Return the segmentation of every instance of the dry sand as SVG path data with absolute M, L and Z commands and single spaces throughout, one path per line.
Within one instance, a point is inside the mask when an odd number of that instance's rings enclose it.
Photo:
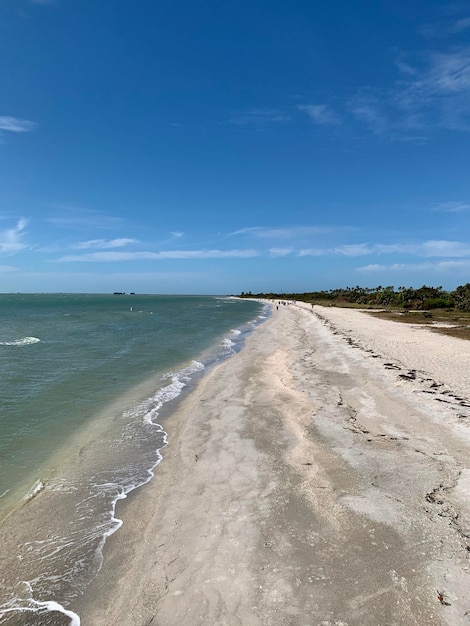
M 192 626 L 197 625 L 388 626 L 398 624 L 428 626 L 470 624 L 470 465 L 470 343 L 434 334 L 429 330 L 376 319 L 354 310 L 289 305 L 273 309 L 273 317 L 255 331 L 241 352 L 208 373 L 164 424 L 170 442 L 153 481 L 121 503 L 117 512 L 125 524 L 106 544 L 104 567 L 78 609 L 84 626 Z

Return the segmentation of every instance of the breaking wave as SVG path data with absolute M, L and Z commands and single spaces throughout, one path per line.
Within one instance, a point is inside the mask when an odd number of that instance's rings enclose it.
M 38 338 L 29 336 L 30 337 L 25 337 L 17 340 L 0 342 L 0 345 L 11 346 L 22 346 L 35 344 L 40 342 L 42 341 Z

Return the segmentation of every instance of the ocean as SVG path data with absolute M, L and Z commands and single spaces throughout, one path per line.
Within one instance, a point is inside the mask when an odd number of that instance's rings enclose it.
M 157 476 L 167 440 L 164 425 L 176 405 L 209 367 L 233 355 L 241 346 L 247 334 L 269 314 L 260 302 L 225 297 L 199 296 L 60 294 L 0 294 L 0 526 L 2 546 L 0 562 L 0 624 L 11 626 L 78 626 L 81 618 L 73 611 L 74 600 L 83 595 L 102 565 L 105 540 L 122 525 L 115 515 L 116 502 Z

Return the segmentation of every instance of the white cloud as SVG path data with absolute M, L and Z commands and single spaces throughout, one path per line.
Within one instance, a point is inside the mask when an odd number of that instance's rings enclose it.
M 328 233 L 332 231 L 332 228 L 326 227 L 319 227 L 300 226 L 296 227 L 275 228 L 259 227 L 251 227 L 240 229 L 229 234 L 236 235 L 251 234 L 258 238 L 287 239 L 296 239 L 307 236 Z
M 260 254 L 255 250 L 175 250 L 171 251 L 152 252 L 148 251 L 144 252 L 98 252 L 81 255 L 68 255 L 57 260 L 60 262 L 118 262 L 127 261 L 150 260 L 187 259 L 246 258 L 256 257 Z
M 0 116 L 0 131 L 19 132 L 25 132 L 32 131 L 36 126 L 34 122 L 17 118 L 10 116 Z
M 68 203 L 54 202 L 47 205 L 53 209 L 59 211 L 59 214 L 48 217 L 46 221 L 54 226 L 72 228 L 72 229 L 83 228 L 89 229 L 94 228 L 107 230 L 115 228 L 122 225 L 124 221 L 122 218 L 111 216 L 99 211 Z
M 298 254 L 299 257 L 308 256 L 322 256 L 329 253 L 327 252 L 330 252 L 326 249 L 316 248 L 310 248 L 308 249 L 301 249 Z
M 120 238 L 111 240 L 100 239 L 96 239 L 77 243 L 75 247 L 78 249 L 88 249 L 92 248 L 103 249 L 108 249 L 122 247 L 134 243 L 139 243 L 138 240 L 130 238 Z
M 454 269 L 470 269 L 470 260 L 464 260 L 460 261 L 442 261 L 436 264 L 439 269 L 453 270 Z
M 420 243 L 404 244 L 374 244 L 373 251 L 380 254 L 391 254 L 398 253 L 424 257 L 461 257 L 470 256 L 470 244 L 456 241 L 440 240 L 431 240 Z
M 359 244 L 354 244 L 344 245 L 334 248 L 331 252 L 345 256 L 349 256 L 353 257 L 358 256 L 362 256 L 373 253 L 373 250 L 368 244 L 363 243 Z
M 340 246 L 329 248 L 317 248 L 301 249 L 297 256 L 311 256 L 334 255 L 353 257 L 375 254 L 399 254 L 430 258 L 435 257 L 444 257 L 457 258 L 470 257 L 470 244 L 464 242 L 443 240 L 430 240 L 425 242 L 415 243 L 371 244 L 367 243 L 353 244 L 345 244 Z
M 388 266 L 377 264 L 369 264 L 369 265 L 356 268 L 359 270 L 357 271 L 368 272 L 372 272 L 386 270 Z
M 366 243 L 358 243 L 356 244 L 346 244 L 332 248 L 304 248 L 300 250 L 298 256 L 323 256 L 327 254 L 334 254 L 342 256 L 363 256 L 367 254 L 372 254 L 373 248 Z
M 463 18 L 456 21 L 451 25 L 450 30 L 453 33 L 459 33 L 464 31 L 470 28 L 470 17 L 465 17 L 467 18 Z
M 396 59 L 395 63 L 399 71 L 403 74 L 407 76 L 412 76 L 416 75 L 416 70 L 410 65 L 405 61 L 402 59 Z
M 446 95 L 462 92 L 467 92 L 470 87 L 470 49 L 462 49 L 458 51 L 447 53 L 433 53 L 429 55 L 429 65 L 427 70 L 422 77 L 420 81 L 416 81 L 412 86 L 420 91 L 431 95 L 435 94 Z
M 317 125 L 330 126 L 349 123 L 361 124 L 376 136 L 395 141 L 411 141 L 422 144 L 426 139 L 426 135 L 436 129 L 470 131 L 470 46 L 465 44 L 442 50 L 428 50 L 414 55 L 401 53 L 395 63 L 400 75 L 391 86 L 379 88 L 365 85 L 341 101 L 336 98 L 334 107 L 325 103 L 298 105 L 294 108 L 305 113 Z M 291 115 L 275 109 L 252 109 L 232 117 L 232 124 L 263 127 L 269 124 L 290 121 Z M 446 25 L 446 34 L 454 34 L 454 42 L 457 33 L 466 33 L 470 28 L 470 17 L 465 17 Z
M 254 234 L 258 231 L 262 230 L 262 228 L 260 227 L 246 227 L 230 233 L 230 236 L 233 236 L 247 234 Z
M 316 124 L 323 125 L 336 125 L 341 123 L 341 119 L 339 117 L 328 105 L 322 104 L 317 104 L 315 105 L 303 105 L 296 107 L 300 110 L 306 113 Z
M 271 109 L 252 109 L 233 115 L 230 119 L 231 124 L 242 126 L 260 126 L 260 127 L 272 124 L 280 123 L 291 120 L 291 116 L 279 110 Z
M 416 75 L 410 80 L 397 85 L 389 95 L 388 101 L 395 106 L 396 125 L 402 129 L 438 127 L 453 130 L 470 131 L 470 118 L 468 104 L 470 96 L 470 47 L 464 47 L 447 52 L 428 52 L 425 56 L 425 63 L 423 67 L 416 70 Z
M 371 264 L 357 268 L 358 271 L 367 273 L 371 273 L 383 271 L 396 271 L 400 272 L 409 271 L 441 271 L 464 270 L 470 270 L 470 260 L 465 260 L 463 261 L 441 261 L 433 263 L 427 262 L 416 264 L 404 264 L 396 263 L 388 265 L 376 264 Z
M 274 228 L 267 228 L 261 229 L 256 234 L 257 237 L 266 238 L 295 239 L 303 237 L 331 232 L 331 228 L 321 227 L 304 227 L 300 226 L 298 227 Z
M 298 256 L 313 256 L 336 255 L 352 257 L 367 255 L 373 253 L 373 248 L 368 244 L 363 243 L 359 244 L 347 244 L 331 248 L 315 248 L 301 249 L 298 254 Z
M 368 89 L 352 97 L 349 101 L 348 105 L 354 117 L 359 121 L 365 124 L 371 132 L 377 135 L 381 135 L 390 132 L 392 124 L 389 112 L 386 111 L 385 101 L 379 94 Z
M 445 8 L 451 8 L 450 12 L 444 11 L 444 15 L 440 16 L 439 22 L 435 23 L 427 23 L 421 26 L 419 30 L 420 34 L 425 37 L 442 39 L 450 36 L 454 36 L 463 33 L 470 28 L 470 18 L 466 17 L 455 19 L 455 12 L 453 9 L 452 4 Z
M 271 248 L 269 251 L 270 255 L 275 258 L 282 257 L 284 257 L 292 253 L 293 249 L 291 248 Z
M 431 257 L 461 257 L 470 256 L 470 244 L 456 241 L 436 240 L 430 240 L 412 248 L 413 252 L 418 256 Z
M 444 51 L 426 51 L 412 61 L 399 58 L 395 63 L 402 76 L 390 88 L 363 87 L 343 102 L 343 119 L 349 118 L 361 123 L 373 134 L 393 140 L 409 140 L 423 142 L 423 135 L 437 128 L 470 132 L 470 110 L 468 104 L 470 97 L 470 46 L 462 46 Z M 461 28 L 470 28 L 470 21 L 462 20 Z M 317 115 L 321 118 L 322 111 L 312 109 L 311 116 Z M 417 136 L 416 130 L 421 131 Z
M 5 265 L 0 265 L 0 273 L 7 273 L 11 272 L 18 271 L 16 267 Z
M 18 222 L 15 227 L 1 231 L 0 232 L 0 251 L 9 254 L 13 254 L 29 247 L 21 241 L 24 234 L 24 231 L 27 225 L 27 220 L 22 218 Z
M 365 272 L 390 271 L 413 271 L 428 270 L 433 268 L 433 264 L 429 263 L 413 264 L 400 264 L 396 263 L 394 264 L 388 265 L 372 264 L 365 266 L 357 268 L 358 271 Z
M 180 238 L 184 236 L 184 233 L 179 231 L 172 231 L 171 234 L 173 237 Z
M 470 209 L 470 202 L 460 201 L 455 202 L 447 202 L 436 205 L 434 208 L 435 211 L 446 212 L 462 212 L 466 211 Z

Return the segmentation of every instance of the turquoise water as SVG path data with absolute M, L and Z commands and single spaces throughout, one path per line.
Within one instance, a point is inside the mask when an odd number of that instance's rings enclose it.
M 101 566 L 104 540 L 119 528 L 120 522 L 113 516 L 116 501 L 155 475 L 167 439 L 159 420 L 170 412 L 173 404 L 209 366 L 237 351 L 247 333 L 266 316 L 260 303 L 230 298 L 190 296 L 92 295 L 0 295 L 0 515 L 2 534 L 0 624 L 79 624 L 79 617 L 73 613 L 73 600 L 83 592 Z

